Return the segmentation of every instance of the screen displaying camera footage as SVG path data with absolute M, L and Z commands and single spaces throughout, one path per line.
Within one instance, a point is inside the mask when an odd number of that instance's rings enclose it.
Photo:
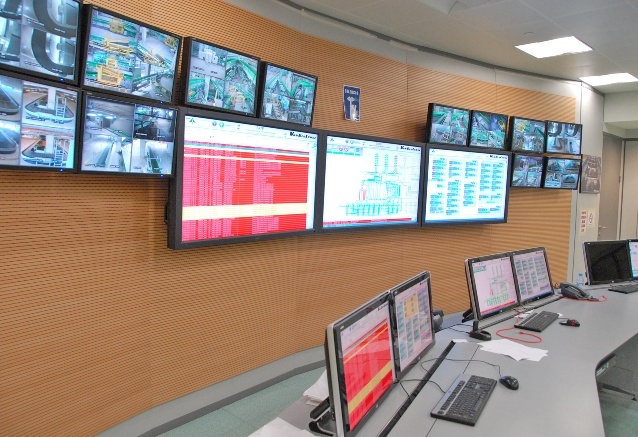
M 233 112 L 255 116 L 256 106 L 256 91 L 259 59 L 191 39 L 187 89 L 185 103 L 219 108 Z
M 72 0 L 0 0 L 0 63 L 48 76 L 76 81 L 76 51 L 80 2 Z
M 163 108 L 140 104 L 116 101 L 91 95 L 86 97 L 86 102 L 82 149 L 81 170 L 91 172 L 104 172 L 138 174 L 165 176 L 172 174 L 174 151 L 174 138 L 177 109 Z
M 91 87 L 163 101 L 172 101 L 175 73 L 180 41 L 178 36 L 163 32 L 110 14 L 93 7 L 87 38 L 86 66 L 83 85 Z
M 430 104 L 428 115 L 429 137 L 425 141 L 431 143 L 452 144 L 465 146 L 467 143 L 468 130 L 470 114 L 468 110 L 444 106 L 437 104 Z
M 574 190 L 577 189 L 580 172 L 580 167 L 581 163 L 579 159 L 547 158 L 545 177 L 543 187 L 546 188 L 570 189 Z
M 578 155 L 581 151 L 581 143 L 582 125 L 578 124 L 549 121 L 547 123 L 547 135 L 546 152 L 551 153 L 571 154 Z
M 511 187 L 525 187 L 540 188 L 542 183 L 543 167 L 544 161 L 542 156 L 536 156 L 515 154 L 514 159 Z
M 54 87 L 0 75 L 0 166 L 44 168 L 61 171 L 74 169 L 76 120 L 78 91 Z
M 472 111 L 472 115 L 469 146 L 493 148 L 504 150 L 505 146 L 506 135 L 508 119 L 508 115 L 497 114 L 481 111 Z
M 312 121 L 317 80 L 315 77 L 296 72 L 270 64 L 266 64 L 262 100 L 261 117 L 285 121 L 310 126 Z
M 511 151 L 521 151 L 539 153 L 544 153 L 545 133 L 546 126 L 544 121 L 526 119 L 518 117 L 512 118 L 511 136 L 512 138 Z

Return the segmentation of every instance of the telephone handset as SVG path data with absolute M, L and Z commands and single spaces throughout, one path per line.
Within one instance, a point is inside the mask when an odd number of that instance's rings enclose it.
M 560 284 L 561 294 L 565 297 L 574 299 L 583 300 L 593 300 L 590 294 L 579 287 L 571 283 L 564 282 Z

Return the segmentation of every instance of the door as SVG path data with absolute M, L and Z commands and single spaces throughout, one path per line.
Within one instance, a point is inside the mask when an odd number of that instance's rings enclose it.
M 611 135 L 603 134 L 602 168 L 601 189 L 600 194 L 598 240 L 616 240 L 618 237 L 618 229 L 621 179 L 622 171 L 622 151 L 623 145 L 621 139 Z

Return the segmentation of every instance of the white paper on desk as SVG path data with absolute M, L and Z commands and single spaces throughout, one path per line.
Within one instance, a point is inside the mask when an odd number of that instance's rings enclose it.
M 275 418 L 275 419 L 250 435 L 249 437 L 313 437 L 313 434 L 305 430 L 301 430 L 297 428 L 280 418 Z
M 302 394 L 310 398 L 314 401 L 318 401 L 317 405 L 328 397 L 329 393 L 327 377 L 327 372 L 325 369 L 324 371 L 316 382 Z
M 498 340 L 478 343 L 484 351 L 509 356 L 518 361 L 523 360 L 540 361 L 543 357 L 547 356 L 547 351 L 522 345 L 510 340 L 504 339 Z

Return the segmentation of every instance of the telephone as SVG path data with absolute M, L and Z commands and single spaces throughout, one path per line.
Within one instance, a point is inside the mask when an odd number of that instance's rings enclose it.
M 571 283 L 564 282 L 560 284 L 561 294 L 565 297 L 574 299 L 583 300 L 591 300 L 592 298 L 590 294 L 579 287 Z

